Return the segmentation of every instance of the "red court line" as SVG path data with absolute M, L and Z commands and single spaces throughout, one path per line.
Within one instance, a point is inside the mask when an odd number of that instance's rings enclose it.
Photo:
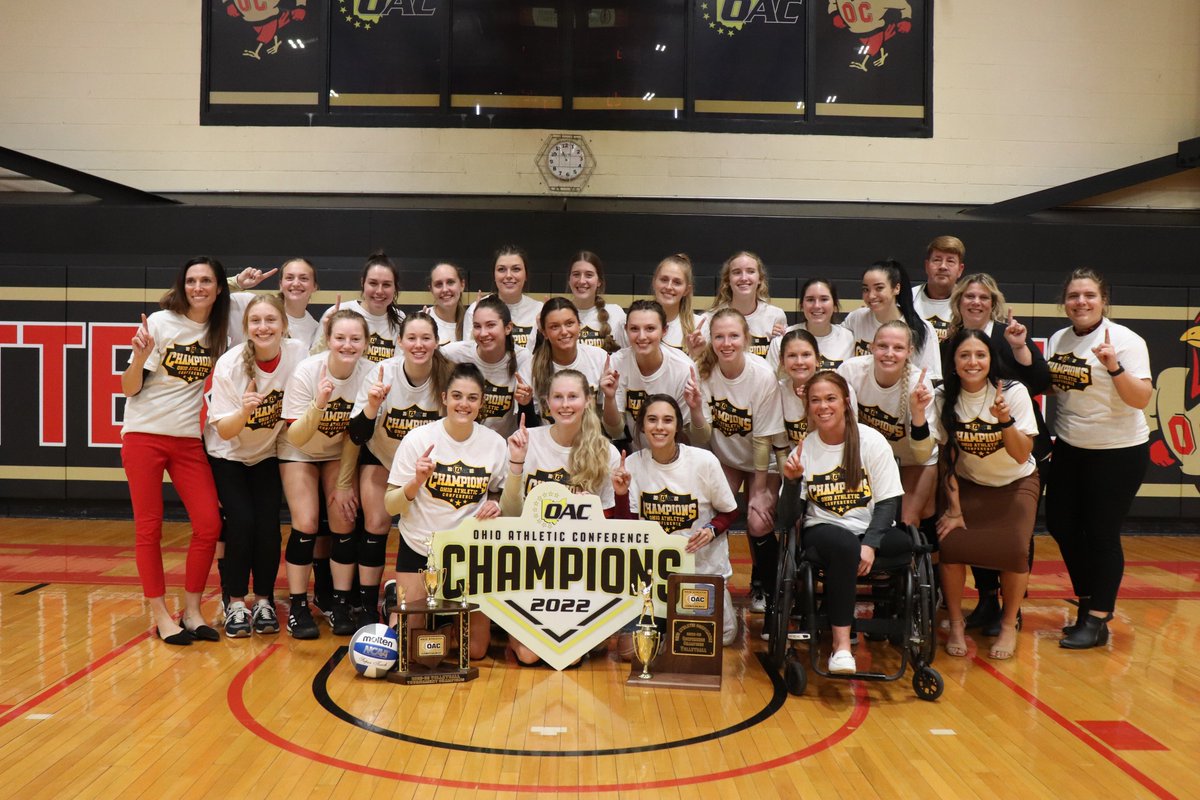
M 259 723 L 247 709 L 243 695 L 245 686 L 252 674 L 262 663 L 283 646 L 273 643 L 256 656 L 233 680 L 227 693 L 228 704 L 235 717 L 249 730 L 263 740 L 295 755 L 336 768 L 387 779 L 440 787 L 528 793 L 541 792 L 594 793 L 666 788 L 713 782 L 756 773 L 790 764 L 827 749 L 844 740 L 860 727 L 869 712 L 870 701 L 864 682 L 851 681 L 854 701 L 851 714 L 841 726 L 827 737 L 804 748 L 768 761 L 704 775 L 654 781 L 597 785 L 531 785 L 490 783 L 436 778 L 382 769 L 354 763 L 318 752 L 288 741 Z
M 132 648 L 151 637 L 151 631 L 147 631 L 120 645 L 76 672 L 62 679 L 23 703 L 10 707 L 0 717 L 0 727 L 12 721 L 61 691 L 101 668 Z
M 1131 764 L 1087 733 L 1079 726 L 1068 719 L 979 656 L 974 654 L 972 661 L 991 675 L 1036 709 L 1040 711 L 1107 760 L 1115 765 L 1156 796 L 1165 800 L 1177 800 L 1176 796 L 1158 784 Z

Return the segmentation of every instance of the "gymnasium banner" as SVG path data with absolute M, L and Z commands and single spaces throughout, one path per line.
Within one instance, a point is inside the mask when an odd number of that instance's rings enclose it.
M 642 605 L 637 589 L 643 581 L 653 580 L 655 615 L 666 617 L 667 579 L 670 573 L 692 573 L 695 557 L 686 551 L 686 537 L 667 535 L 656 522 L 605 519 L 598 496 L 574 493 L 558 483 L 542 483 L 527 495 L 521 516 L 481 520 L 469 519 L 453 530 L 435 533 L 431 547 L 434 566 L 444 569 L 443 596 L 447 599 L 477 602 L 490 619 L 556 669 L 564 669 L 637 617 Z

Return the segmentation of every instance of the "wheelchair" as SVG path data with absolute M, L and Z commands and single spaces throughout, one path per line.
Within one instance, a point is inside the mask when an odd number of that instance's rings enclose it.
M 789 693 L 802 696 L 808 684 L 808 670 L 824 678 L 876 681 L 901 680 L 911 663 L 913 691 L 920 700 L 935 701 L 945 689 L 942 677 L 932 666 L 936 650 L 935 617 L 937 602 L 932 547 L 921 532 L 912 526 L 901 526 L 913 540 L 910 552 L 876 559 L 869 575 L 857 577 L 856 602 L 874 602 L 876 611 L 871 619 L 855 619 L 856 630 L 868 641 L 888 641 L 900 654 L 900 664 L 894 673 L 860 671 L 849 674 L 832 674 L 825 668 L 820 652 L 821 635 L 831 631 L 828 616 L 818 602 L 817 584 L 823 581 L 823 569 L 814 552 L 804 550 L 801 541 L 803 518 L 802 512 L 795 525 L 783 530 L 775 593 L 768 607 L 764 627 L 770 636 L 768 663 L 772 670 L 781 671 Z M 807 669 L 800 650 L 807 641 L 809 655 Z

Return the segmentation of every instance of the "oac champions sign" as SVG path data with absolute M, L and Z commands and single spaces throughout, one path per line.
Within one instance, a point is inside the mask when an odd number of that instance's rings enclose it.
M 686 537 L 669 535 L 655 522 L 607 520 L 596 495 L 574 494 L 560 484 L 546 483 L 536 486 L 526 498 L 522 516 L 479 521 L 471 518 L 454 530 L 435 533 L 431 550 L 437 566 L 446 569 L 443 597 L 477 602 L 487 616 L 541 657 L 548 664 L 561 671 L 637 616 L 642 605 L 632 586 L 653 577 L 656 615 L 666 617 L 667 577 L 671 572 L 693 573 L 695 556 L 686 552 Z

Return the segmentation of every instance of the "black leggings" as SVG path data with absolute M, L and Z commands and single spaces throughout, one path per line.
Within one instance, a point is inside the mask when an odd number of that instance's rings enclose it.
M 1121 526 L 1144 477 L 1148 464 L 1148 442 L 1127 448 L 1090 450 L 1076 447 L 1059 438 L 1054 446 L 1046 497 L 1046 521 L 1048 530 L 1059 545 L 1076 597 L 1091 597 L 1091 608 L 1105 613 L 1113 610 L 1123 575 L 1124 559 L 1121 538 Z
M 803 542 L 806 550 L 813 550 L 823 566 L 825 606 L 832 626 L 850 626 L 854 618 L 857 570 L 861 560 L 862 537 L 843 527 L 829 522 L 803 528 Z M 906 530 L 894 527 L 885 533 L 880 545 L 876 550 L 876 558 L 895 556 L 911 551 L 912 541 Z
M 282 487 L 277 458 L 268 458 L 252 466 L 229 460 L 209 457 L 209 461 L 224 517 L 224 533 L 225 551 L 223 575 L 223 590 L 235 600 L 246 597 L 251 571 L 254 577 L 254 594 L 271 599 L 279 567 L 281 549 L 280 518 Z

